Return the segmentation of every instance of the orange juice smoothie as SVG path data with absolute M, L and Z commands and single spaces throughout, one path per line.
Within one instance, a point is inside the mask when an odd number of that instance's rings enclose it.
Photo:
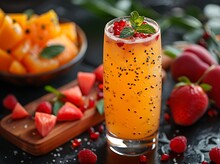
M 105 28 L 103 57 L 104 69 L 104 106 L 107 131 L 112 135 L 122 139 L 134 140 L 143 139 L 151 136 L 155 137 L 157 133 L 159 125 L 161 102 L 161 95 L 162 79 L 161 68 L 162 70 L 161 62 L 162 58 L 161 53 L 161 42 L 160 29 L 152 23 L 152 20 L 145 19 L 145 23 L 151 24 L 155 29 L 157 31 L 153 34 L 146 34 L 142 35 L 138 33 L 128 38 L 119 38 L 114 30 L 114 23 Z M 127 23 L 126 17 L 124 21 Z M 119 24 L 121 20 L 117 20 Z

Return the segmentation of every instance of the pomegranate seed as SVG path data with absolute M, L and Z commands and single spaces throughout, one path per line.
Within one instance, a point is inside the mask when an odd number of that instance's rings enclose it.
M 156 38 L 157 41 L 159 39 L 159 35 L 157 35 Z M 149 38 L 151 36 L 149 33 Z
M 79 109 L 84 113 L 88 108 L 88 106 L 84 104 L 85 105 L 80 106 Z
M 98 132 L 101 133 L 104 131 L 104 126 L 103 125 L 99 125 L 98 128 Z
M 209 156 L 211 161 L 217 163 L 215 164 L 219 164 L 220 158 L 220 147 L 213 147 L 209 152 Z
M 147 38 L 149 34 L 147 35 L 143 33 L 141 33 L 141 38 Z
M 90 138 L 93 140 L 97 140 L 99 138 L 100 134 L 99 132 L 94 132 L 90 133 Z
M 120 23 L 116 21 L 115 23 L 114 21 L 114 26 L 118 26 L 119 24 Z
M 92 128 L 91 126 L 88 130 L 89 135 L 90 134 L 96 131 L 95 130 L 93 127 Z
M 118 26 L 124 27 L 126 25 L 126 21 L 122 20 L 120 20 L 118 24 L 120 25 Z
M 147 161 L 147 156 L 145 155 L 140 155 L 139 158 L 140 163 L 146 163 Z
M 162 154 L 161 159 L 161 161 L 168 161 L 169 159 L 169 155 L 167 154 Z
M 170 117 L 169 113 L 165 113 L 164 116 L 165 121 L 170 122 Z
M 119 42 L 117 43 L 118 47 L 121 47 L 125 44 L 123 42 Z
M 200 164 L 210 164 L 206 161 L 204 161 Z
M 99 100 L 103 98 L 103 92 L 101 91 L 97 93 L 97 100 Z
M 92 97 L 89 98 L 89 103 L 88 108 L 92 108 L 95 107 L 95 99 Z
M 147 22 L 145 21 L 141 24 L 147 24 Z
M 121 30 L 117 29 L 114 31 L 114 35 L 120 35 L 120 31 Z
M 207 44 L 205 40 L 202 38 L 198 41 L 198 44 L 205 48 L 207 48 Z
M 102 83 L 98 85 L 99 90 L 103 90 L 103 84 Z
M 210 35 L 206 30 L 203 35 L 203 39 L 208 40 L 210 37 Z
M 79 139 L 74 139 L 73 143 L 72 141 L 72 146 L 75 148 L 80 146 L 81 144 L 81 140 Z
M 134 35 L 132 36 L 136 37 L 140 37 L 140 33 L 136 33 L 138 32 L 134 33 Z
M 214 109 L 209 109 L 208 112 L 209 117 L 213 117 L 218 115 L 218 112 Z

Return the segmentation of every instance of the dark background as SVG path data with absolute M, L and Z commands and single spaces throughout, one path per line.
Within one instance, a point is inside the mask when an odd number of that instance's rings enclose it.
M 57 77 L 54 81 L 47 83 L 57 88 L 74 80 L 78 71 L 91 71 L 102 63 L 102 49 L 103 33 L 104 25 L 111 19 L 100 17 L 80 6 L 73 5 L 70 0 L 33 0 L 27 2 L 26 0 L 0 0 L 0 7 L 6 12 L 22 12 L 26 9 L 30 8 L 40 14 L 49 10 L 50 9 L 54 9 L 61 18 L 66 18 L 75 22 L 85 31 L 88 41 L 88 47 L 85 58 L 81 64 L 73 68 L 69 72 Z M 149 163 L 160 163 L 160 156 L 164 150 L 164 152 L 168 152 L 167 143 L 165 136 L 169 139 L 176 135 L 184 134 L 188 139 L 188 148 L 184 155 L 176 156 L 174 155 L 168 163 L 199 163 L 205 159 L 208 160 L 207 151 L 210 146 L 219 145 L 218 137 L 220 134 L 219 130 L 220 124 L 219 117 L 212 118 L 205 116 L 196 124 L 187 128 L 183 128 L 167 123 L 161 116 L 160 140 L 158 149 L 153 152 L 153 155 L 149 155 Z M 32 156 L 22 151 L 1 137 L 0 138 L 0 164 L 25 163 L 77 163 L 77 150 L 71 149 L 71 142 L 69 142 L 50 153 L 48 155 L 37 157 Z M 79 137 L 83 139 L 83 146 L 94 150 L 98 156 L 98 163 L 122 163 L 130 164 L 139 163 L 137 158 L 133 158 L 121 157 L 112 153 L 106 147 L 105 136 L 103 133 L 98 141 L 88 143 L 88 134 L 86 132 Z M 9 93 L 13 93 L 19 100 L 24 105 L 46 94 L 43 86 L 38 87 L 28 86 L 16 86 L 0 80 L 0 101 Z M 219 0 L 154 0 L 148 1 L 142 0 L 141 2 L 143 6 L 150 7 L 160 13 L 165 14 L 175 7 L 185 7 L 190 5 L 194 5 L 202 9 L 203 9 L 206 4 L 211 3 L 219 4 Z M 172 28 L 162 35 L 162 41 L 163 45 L 170 44 L 174 41 L 181 39 L 179 34 Z M 167 110 L 165 103 L 168 96 L 173 86 L 173 83 L 169 75 L 163 86 L 163 100 L 162 113 Z M 7 114 L 0 102 L 0 118 Z

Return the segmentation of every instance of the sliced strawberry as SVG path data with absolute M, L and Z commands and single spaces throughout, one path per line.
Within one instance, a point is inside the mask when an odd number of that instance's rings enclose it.
M 3 100 L 3 105 L 6 109 L 13 110 L 17 102 L 18 102 L 16 98 L 13 94 L 10 94 L 6 96 Z
M 78 83 L 83 95 L 88 95 L 93 87 L 95 82 L 96 77 L 94 73 L 86 72 L 78 72 L 77 77 Z
M 96 76 L 96 80 L 102 83 L 103 83 L 103 64 L 99 65 L 94 71 L 94 72 Z
M 71 121 L 80 119 L 83 115 L 83 114 L 79 108 L 78 108 L 74 105 L 72 103 L 66 102 L 60 109 L 58 112 L 57 116 L 57 120 L 60 121 Z
M 55 125 L 56 121 L 56 116 L 55 116 L 51 114 L 44 113 L 38 112 L 36 112 L 35 115 L 35 124 L 36 128 L 42 137 L 45 137 L 46 136 L 51 132 Z
M 84 103 L 82 97 L 82 93 L 79 87 L 80 86 L 74 86 L 74 87 L 66 89 L 67 90 L 64 90 L 61 92 L 64 96 L 64 101 L 73 103 L 73 104 L 77 106 L 81 106 L 85 104 Z
M 29 114 L 26 110 L 20 103 L 16 103 L 16 104 L 13 110 L 12 115 L 11 114 L 12 119 L 16 119 L 27 118 L 25 117 L 29 116 Z

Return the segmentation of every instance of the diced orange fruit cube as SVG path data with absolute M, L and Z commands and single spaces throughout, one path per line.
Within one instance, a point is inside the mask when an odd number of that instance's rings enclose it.
M 60 28 L 57 14 L 53 11 L 55 10 L 51 10 L 49 11 L 36 17 L 33 17 L 28 23 L 26 31 L 28 31 L 27 35 L 36 43 L 37 43 L 43 46 L 48 40 L 52 38 L 57 36 L 60 32 Z
M 3 50 L 0 49 L 0 71 L 8 72 L 10 66 L 13 61 L 13 59 L 8 53 Z
M 31 41 L 29 39 L 25 39 L 19 43 L 15 48 L 11 50 L 11 54 L 16 60 L 21 61 L 24 57 L 24 56 L 29 54 L 30 49 L 32 48 L 31 45 Z
M 9 70 L 9 72 L 14 74 L 18 74 L 22 75 L 27 73 L 26 68 L 19 62 L 15 60 L 11 63 Z
M 28 18 L 27 14 L 21 13 L 9 13 L 11 14 L 7 14 L 12 18 L 13 22 L 17 22 L 22 28 L 23 29 L 27 28 L 26 27 L 27 22 Z
M 58 60 L 54 59 L 49 59 L 39 58 L 39 55 L 37 54 L 29 54 L 31 55 L 26 55 L 22 61 L 26 67 L 29 73 L 33 73 L 33 74 L 46 72 L 49 71 L 50 71 L 59 67 L 59 63 Z
M 21 26 L 17 23 L 13 23 L 12 19 L 8 16 L 6 15 L 1 27 L 0 28 L 0 48 L 4 50 L 9 50 L 15 46 L 18 42 L 22 40 L 23 36 L 24 36 L 23 33 Z
M 4 11 L 1 9 L 0 10 L 0 28 L 2 24 L 4 19 L 5 15 Z
M 72 22 L 68 22 L 66 23 L 61 23 L 60 26 L 61 30 L 61 34 L 63 34 L 67 35 L 67 36 L 72 42 L 77 43 L 77 37 L 76 24 Z
M 62 53 L 55 57 L 59 62 L 61 66 L 62 65 L 65 64 L 74 58 L 77 54 L 78 50 L 77 46 L 73 43 L 71 41 L 66 35 L 62 35 L 57 37 L 53 39 L 52 39 L 47 42 L 47 46 L 52 45 L 61 45 L 65 47 L 64 51 Z

